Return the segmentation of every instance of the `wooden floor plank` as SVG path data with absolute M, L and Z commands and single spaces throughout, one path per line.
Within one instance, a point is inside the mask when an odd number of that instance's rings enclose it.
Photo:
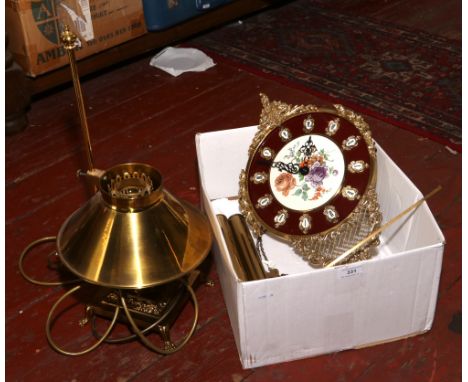
M 144 87 L 141 82 L 137 85 L 138 91 L 134 93 L 125 93 L 129 86 L 125 83 L 120 85 L 125 91 L 116 91 L 111 89 L 97 97 L 88 97 L 92 100 L 87 104 L 88 108 L 92 108 L 93 112 L 88 114 L 88 121 L 92 143 L 98 142 L 119 131 L 131 127 L 138 122 L 138 115 L 134 115 L 135 104 L 138 104 L 138 112 L 147 119 L 170 110 L 175 104 L 179 103 L 183 106 L 190 101 L 187 97 L 203 97 L 204 89 L 215 88 L 224 82 L 231 81 L 231 76 L 223 72 L 205 79 L 201 76 L 194 77 L 188 81 L 174 83 L 166 74 L 161 82 L 147 82 Z M 36 169 L 49 165 L 55 158 L 66 154 L 71 155 L 80 147 L 74 143 L 81 139 L 79 121 L 76 109 L 66 106 L 66 109 L 59 108 L 49 114 L 67 116 L 58 122 L 56 118 L 51 123 L 58 128 L 57 135 L 51 133 L 43 139 L 40 131 L 49 131 L 48 122 L 44 125 L 39 123 L 34 124 L 34 129 L 28 130 L 24 133 L 24 137 L 19 141 L 18 136 L 7 137 L 7 160 L 12 156 L 16 157 L 14 161 L 7 161 L 7 184 L 24 172 L 24 167 L 32 162 L 36 164 Z M 112 100 L 114 92 L 125 94 L 108 105 L 103 105 L 98 101 L 103 98 Z M 68 105 L 74 102 L 74 96 L 69 92 L 62 96 L 69 101 L 60 103 Z M 48 121 L 46 116 L 38 116 L 37 118 Z M 32 147 L 28 146 L 27 142 L 36 142 Z M 146 72 L 153 73 L 154 68 L 149 68 Z M 31 111 L 33 122 L 35 110 Z M 167 86 L 163 86 L 167 82 Z

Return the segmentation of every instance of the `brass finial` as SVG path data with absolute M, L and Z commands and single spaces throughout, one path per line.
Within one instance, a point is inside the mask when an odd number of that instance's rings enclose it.
M 73 50 L 76 47 L 78 39 L 76 34 L 73 33 L 70 29 L 68 25 L 64 25 L 64 29 L 60 36 L 61 41 L 65 49 L 69 50 Z

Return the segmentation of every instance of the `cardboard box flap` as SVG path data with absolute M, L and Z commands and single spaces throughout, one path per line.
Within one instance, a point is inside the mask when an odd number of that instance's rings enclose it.
M 426 256 L 411 256 L 403 261 L 396 256 L 377 261 L 369 261 L 341 267 L 313 272 L 313 278 L 306 274 L 285 276 L 284 278 L 266 280 L 262 283 L 243 283 L 244 308 L 242 314 L 244 325 L 242 336 L 248 339 L 241 355 L 245 367 L 256 367 L 266 364 L 339 351 L 377 342 L 411 335 L 429 330 L 432 324 L 440 272 L 441 250 Z M 346 276 L 349 269 L 357 269 L 356 275 L 352 277 Z M 281 348 L 289 350 L 284 353 Z
M 204 184 L 207 197 L 211 200 L 223 197 L 232 196 L 237 196 L 239 187 L 238 182 L 241 169 L 245 168 L 248 160 L 248 145 L 246 148 L 245 141 L 251 141 L 257 129 L 257 125 L 242 129 L 238 129 L 237 134 L 230 134 L 226 135 L 226 131 L 219 131 L 201 134 L 197 134 L 196 139 L 199 167 L 203 170 L 203 175 L 200 179 Z M 229 145 L 225 144 L 229 139 Z
M 388 228 L 381 236 L 382 243 L 388 245 L 393 253 L 397 253 L 410 250 L 415 248 L 428 247 L 439 244 L 444 243 L 445 239 L 433 216 L 430 212 L 428 205 L 425 203 L 416 210 L 404 217 L 398 222 Z M 377 162 L 378 168 L 377 175 L 378 179 L 377 184 L 377 190 L 379 202 L 382 206 L 382 196 L 386 194 L 385 203 L 385 208 L 382 208 L 383 222 L 386 222 L 423 197 L 421 193 L 410 180 L 399 168 L 395 163 L 383 150 L 377 143 Z M 430 231 L 434 231 L 432 235 L 422 234 Z

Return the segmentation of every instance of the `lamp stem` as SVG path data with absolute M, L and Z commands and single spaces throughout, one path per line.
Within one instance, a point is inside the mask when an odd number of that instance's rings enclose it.
M 77 37 L 74 33 L 70 31 L 69 27 L 65 24 L 64 29 L 61 35 L 61 41 L 68 55 L 75 93 L 80 120 L 82 134 L 85 146 L 88 165 L 88 170 L 91 171 L 94 169 L 91 144 L 83 96 L 76 63 L 75 52 L 74 50 L 77 42 Z

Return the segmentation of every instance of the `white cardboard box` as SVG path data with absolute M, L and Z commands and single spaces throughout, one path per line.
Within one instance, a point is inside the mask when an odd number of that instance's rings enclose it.
M 271 238 L 264 239 L 267 253 L 286 276 L 256 281 L 240 282 L 234 273 L 222 234 L 216 218 L 217 213 L 230 213 L 237 208 L 224 199 L 238 194 L 238 176 L 246 164 L 248 147 L 258 127 L 252 127 L 198 134 L 196 144 L 204 208 L 211 222 L 215 236 L 214 253 L 221 284 L 241 362 L 245 369 L 391 341 L 423 333 L 431 328 L 435 311 L 444 245 L 444 238 L 431 212 L 425 203 L 409 216 L 396 223 L 382 234 L 378 255 L 370 260 L 328 269 L 314 269 L 309 267 L 285 245 Z M 378 145 L 378 174 L 377 189 L 381 208 L 385 222 L 422 197 L 421 193 Z

